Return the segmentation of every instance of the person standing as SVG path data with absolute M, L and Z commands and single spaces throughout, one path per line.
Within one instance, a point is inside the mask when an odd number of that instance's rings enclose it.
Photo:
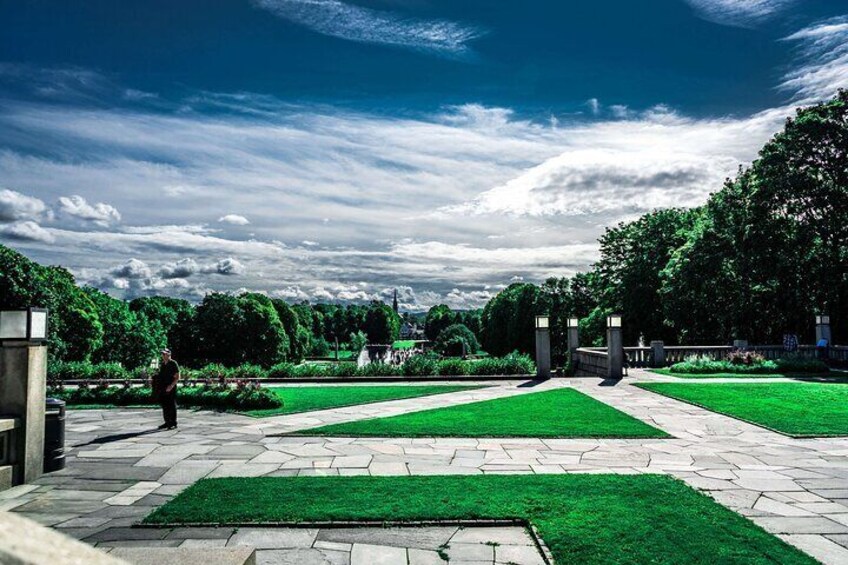
M 180 376 L 180 368 L 176 361 L 171 358 L 171 352 L 168 348 L 161 351 L 161 361 L 158 374 L 153 378 L 153 393 L 158 400 L 163 411 L 164 423 L 157 428 L 160 429 L 173 429 L 177 428 L 177 405 L 176 401 L 177 391 L 176 386 Z

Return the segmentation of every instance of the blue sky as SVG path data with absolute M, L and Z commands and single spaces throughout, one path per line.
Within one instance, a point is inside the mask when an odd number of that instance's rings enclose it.
M 0 240 L 40 261 L 65 265 L 83 281 L 124 297 L 161 292 L 196 299 L 211 290 L 251 289 L 290 299 L 357 301 L 386 296 L 396 286 L 407 309 L 420 309 L 442 301 L 457 307 L 478 306 L 510 281 L 569 275 L 586 268 L 597 256 L 595 240 L 604 227 L 657 207 L 697 205 L 774 133 L 796 106 L 829 97 L 848 84 L 848 6 L 837 0 L 671 0 L 568 2 L 266 0 L 33 2 L 0 2 Z

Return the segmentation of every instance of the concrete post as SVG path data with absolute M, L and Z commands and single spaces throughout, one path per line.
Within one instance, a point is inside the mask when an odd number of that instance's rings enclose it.
M 830 316 L 823 314 L 816 315 L 816 345 L 823 340 L 827 341 L 828 346 L 832 345 L 832 339 L 830 323 Z
M 607 378 L 612 379 L 621 379 L 623 375 L 624 356 L 623 339 L 620 315 L 612 315 L 608 317 L 607 338 L 608 366 Z
M 537 327 L 535 335 L 536 341 L 536 356 L 537 378 L 544 379 L 550 378 L 551 374 L 551 359 L 550 332 L 548 327 L 541 328 Z
M 574 358 L 575 352 L 580 346 L 579 343 L 579 327 L 567 327 L 567 346 L 570 353 L 572 359 Z
M 47 355 L 47 346 L 24 341 L 7 341 L 0 344 L 0 414 L 20 419 L 20 426 L 15 433 L 16 437 L 13 463 L 15 470 L 13 481 L 17 484 L 34 482 L 43 472 Z
M 650 345 L 652 352 L 652 366 L 656 368 L 663 367 L 666 365 L 665 357 L 664 342 L 660 340 L 654 340 L 656 341 L 651 341 Z

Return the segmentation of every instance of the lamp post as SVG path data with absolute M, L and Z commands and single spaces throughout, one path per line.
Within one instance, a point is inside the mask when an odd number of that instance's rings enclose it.
M 623 347 L 622 324 L 622 316 L 619 314 L 610 314 L 607 318 L 607 341 L 608 365 L 607 378 L 614 379 L 621 379 L 623 375 L 624 352 Z
M 48 311 L 41 308 L 29 308 L 24 310 L 0 311 L 0 413 L 16 418 L 19 422 L 14 443 L 14 451 L 11 455 L 13 470 L 12 483 L 17 484 L 32 482 L 43 473 L 47 359 Z
M 579 318 L 575 317 L 569 317 L 567 320 L 567 345 L 571 360 L 574 361 L 575 352 L 578 347 L 579 349 Z
M 535 317 L 536 358 L 537 374 L 537 378 L 550 378 L 551 374 L 551 361 L 550 338 L 549 318 L 546 314 Z

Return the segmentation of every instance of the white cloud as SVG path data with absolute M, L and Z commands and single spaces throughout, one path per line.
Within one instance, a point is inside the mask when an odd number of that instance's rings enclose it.
M 0 222 L 10 222 L 18 220 L 34 220 L 40 218 L 49 212 L 47 205 L 40 199 L 25 195 L 19 192 L 8 189 L 2 189 L 0 192 Z
M 224 275 L 243 275 L 246 271 L 245 266 L 239 261 L 233 258 L 227 258 L 219 261 L 215 267 L 215 272 Z
M 28 241 L 44 243 L 53 243 L 55 240 L 54 236 L 34 221 L 28 220 L 0 226 L 0 236 L 8 239 L 20 241 Z
M 738 27 L 754 27 L 792 6 L 798 0 L 684 0 L 693 7 L 698 15 L 705 19 L 719 24 Z
M 164 265 L 158 271 L 160 277 L 165 279 L 182 278 L 187 278 L 197 273 L 201 268 L 193 258 L 185 258 L 170 264 Z
M 123 264 L 111 270 L 111 274 L 116 277 L 126 279 L 132 279 L 149 278 L 152 274 L 151 268 L 143 261 L 133 258 Z
M 241 225 L 239 226 L 247 225 L 250 223 L 248 219 L 242 215 L 232 214 L 228 214 L 218 218 L 218 222 L 223 223 L 234 225 Z
M 780 85 L 781 89 L 794 93 L 796 103 L 814 102 L 830 96 L 838 87 L 848 87 L 848 16 L 832 19 L 809 26 L 787 37 L 786 40 L 798 43 L 801 48 L 801 64 L 788 73 Z
M 254 0 L 255 4 L 279 17 L 301 25 L 321 34 L 352 41 L 396 46 L 451 56 L 467 55 L 470 51 L 468 43 L 481 35 L 481 31 L 473 27 L 442 20 L 421 20 L 390 12 L 362 7 L 336 0 Z
M 103 227 L 107 227 L 111 224 L 121 221 L 121 215 L 116 208 L 108 204 L 103 203 L 89 204 L 82 196 L 76 195 L 68 197 L 63 196 L 58 199 L 59 209 L 61 214 Z

